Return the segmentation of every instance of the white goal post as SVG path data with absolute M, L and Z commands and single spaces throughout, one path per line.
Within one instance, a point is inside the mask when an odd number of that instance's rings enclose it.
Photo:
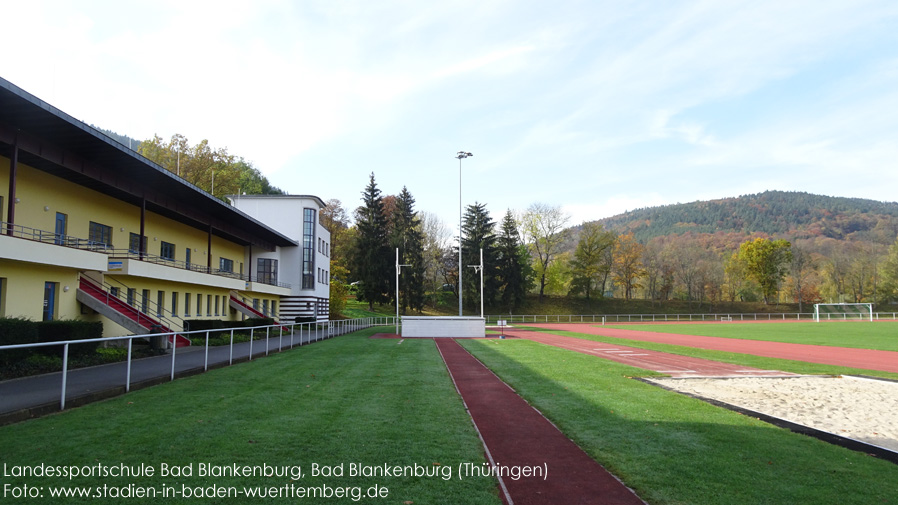
M 872 303 L 822 303 L 814 305 L 814 321 L 817 322 L 831 320 L 864 320 L 873 321 L 873 308 Z

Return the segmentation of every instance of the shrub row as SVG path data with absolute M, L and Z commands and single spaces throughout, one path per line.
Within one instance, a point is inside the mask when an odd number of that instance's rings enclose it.
M 95 322 L 72 320 L 46 321 L 37 322 L 21 318 L 0 318 L 0 345 L 7 345 L 28 344 L 69 340 L 82 340 L 93 339 L 102 337 L 103 326 L 101 322 Z M 62 356 L 64 350 L 62 345 L 10 350 L 0 352 L 0 363 L 6 364 L 20 361 L 35 353 L 51 356 Z M 69 345 L 69 355 L 73 357 L 94 354 L 100 342 L 91 342 L 82 344 Z

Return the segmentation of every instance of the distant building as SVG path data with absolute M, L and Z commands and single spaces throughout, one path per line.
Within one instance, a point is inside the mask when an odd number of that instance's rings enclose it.
M 106 336 L 165 330 L 183 331 L 186 319 L 237 319 L 266 316 L 292 323 L 296 317 L 311 317 L 318 321 L 328 320 L 330 235 L 317 221 L 323 202 L 316 196 L 234 196 L 230 206 L 150 161 L 96 129 L 76 120 L 0 77 L 0 317 L 23 317 L 35 320 L 75 319 L 102 320 Z

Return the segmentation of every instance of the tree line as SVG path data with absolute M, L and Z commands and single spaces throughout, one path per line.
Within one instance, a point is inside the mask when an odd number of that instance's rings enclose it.
M 463 215 L 461 232 L 462 260 L 458 265 L 458 240 L 436 216 L 415 210 L 415 200 L 404 186 L 398 196 L 382 195 L 372 173 L 359 206 L 354 213 L 354 227 L 338 200 L 329 200 L 321 221 L 330 230 L 334 252 L 332 267 L 339 282 L 354 283 L 359 299 L 372 304 L 395 304 L 395 252 L 398 248 L 401 271 L 398 302 L 402 312 L 423 310 L 425 306 L 451 305 L 458 295 L 458 268 L 464 268 L 461 287 L 466 311 L 475 312 L 480 300 L 480 275 L 471 266 L 479 266 L 483 250 L 483 300 L 493 310 L 514 313 L 522 307 L 526 296 L 575 296 L 594 301 L 605 298 L 644 299 L 659 303 L 675 299 L 693 302 L 697 307 L 727 301 L 762 301 L 766 303 L 799 303 L 799 310 L 818 302 L 882 302 L 898 300 L 898 241 L 893 234 L 891 247 L 821 235 L 789 240 L 762 232 L 734 233 L 722 242 L 718 234 L 686 232 L 639 240 L 634 231 L 612 231 L 598 221 L 571 228 L 562 208 L 535 202 L 522 212 L 507 210 L 498 224 L 483 203 L 468 204 Z

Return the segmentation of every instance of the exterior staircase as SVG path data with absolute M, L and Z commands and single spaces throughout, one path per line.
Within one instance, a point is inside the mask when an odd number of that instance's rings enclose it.
M 158 318 L 154 318 L 114 296 L 100 285 L 84 276 L 81 276 L 78 289 L 76 293 L 76 299 L 80 302 L 123 327 L 136 334 L 159 333 L 169 333 L 174 331 Z M 169 344 L 174 340 L 176 347 L 185 347 L 190 345 L 190 339 L 178 334 L 168 336 Z
M 229 306 L 241 313 L 252 318 L 265 318 L 270 317 L 263 314 L 263 313 L 242 301 L 237 293 L 231 291 L 229 299 Z M 288 327 L 281 326 L 281 330 L 287 331 Z M 276 320 L 275 323 L 280 324 Z

